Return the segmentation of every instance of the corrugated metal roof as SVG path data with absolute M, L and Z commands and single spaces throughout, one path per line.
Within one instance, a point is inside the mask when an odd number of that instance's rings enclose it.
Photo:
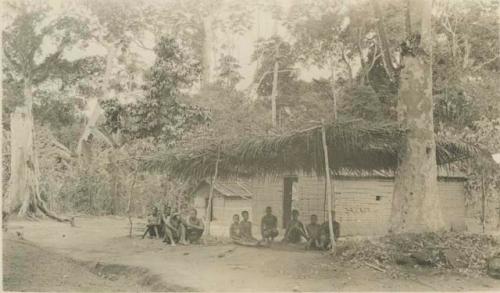
M 218 181 L 214 184 L 214 188 L 217 192 L 226 197 L 236 197 L 246 199 L 252 199 L 252 194 L 248 186 L 245 182 L 231 180 L 231 181 L 222 180 L 224 181 Z M 200 185 L 205 184 L 210 185 L 210 182 L 207 180 L 203 180 L 200 184 L 197 189 L 199 189 Z
M 244 182 L 235 181 L 229 182 L 231 181 L 224 181 L 220 182 L 216 182 L 214 185 L 214 189 L 215 189 L 219 192 L 225 196 L 230 197 L 234 197 L 251 198 L 252 194 L 249 190 L 248 186 L 246 186 Z

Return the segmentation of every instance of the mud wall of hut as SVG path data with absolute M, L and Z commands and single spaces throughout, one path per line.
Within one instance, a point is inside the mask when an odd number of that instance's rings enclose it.
M 392 179 L 344 178 L 335 180 L 335 205 L 336 219 L 341 225 L 341 234 L 345 236 L 360 236 L 383 235 L 388 231 L 388 227 L 391 207 L 393 187 L 394 183 Z M 292 206 L 300 211 L 300 217 L 304 224 L 308 223 L 311 215 L 316 214 L 321 222 L 326 219 L 325 202 L 325 181 L 321 178 L 310 176 L 298 176 L 298 182 L 294 184 L 294 192 Z M 251 190 L 253 194 L 252 207 L 254 224 L 258 224 L 267 206 L 271 206 L 275 214 L 278 218 L 279 226 L 282 227 L 283 191 L 284 187 L 283 178 L 260 178 L 251 180 Z M 465 229 L 465 208 L 464 185 L 462 181 L 456 180 L 440 180 L 438 184 L 444 218 L 449 229 L 461 230 Z

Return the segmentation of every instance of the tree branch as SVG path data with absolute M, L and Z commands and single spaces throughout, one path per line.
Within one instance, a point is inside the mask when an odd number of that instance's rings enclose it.
M 146 47 L 143 42 L 134 38 L 135 39 L 132 39 L 137 46 L 143 49 L 151 51 L 155 51 L 154 50 L 153 48 Z
M 395 73 L 395 69 L 392 62 L 391 54 L 387 37 L 385 29 L 385 26 L 381 11 L 377 0 L 372 0 L 371 2 L 377 19 L 376 23 L 379 40 L 379 45 L 381 50 L 384 63 L 384 67 L 391 81 L 394 81 Z
M 486 61 L 476 66 L 475 65 L 473 69 L 471 70 L 476 71 L 480 69 L 484 66 L 488 64 L 493 62 L 500 57 L 500 55 L 497 55 L 493 57 L 494 58 L 489 59 Z

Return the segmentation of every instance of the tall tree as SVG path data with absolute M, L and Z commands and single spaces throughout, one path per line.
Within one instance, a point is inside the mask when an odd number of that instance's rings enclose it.
M 89 32 L 86 26 L 73 17 L 65 16 L 52 18 L 48 16 L 50 11 L 48 7 L 30 6 L 26 3 L 22 3 L 18 8 L 17 15 L 12 24 L 3 31 L 3 53 L 5 57 L 3 64 L 3 69 L 6 74 L 7 85 L 11 88 L 17 88 L 23 90 L 10 92 L 18 94 L 15 111 L 11 114 L 10 127 L 12 132 L 11 143 L 11 175 L 4 207 L 4 211 L 9 213 L 19 208 L 19 215 L 36 215 L 40 211 L 53 218 L 62 220 L 47 210 L 40 195 L 39 182 L 40 174 L 34 141 L 35 133 L 33 114 L 33 106 L 37 88 L 43 85 L 52 83 L 63 85 L 73 78 L 87 74 L 93 74 L 99 71 L 99 67 L 91 66 L 85 69 L 81 60 L 71 62 L 64 58 L 64 53 L 79 41 L 89 37 Z M 56 45 L 52 52 L 47 52 L 44 43 L 48 41 L 54 41 Z
M 261 39 L 257 41 L 252 57 L 253 61 L 258 61 L 259 65 L 254 76 L 254 82 L 257 94 L 263 96 L 270 97 L 271 103 L 271 119 L 273 128 L 277 126 L 277 114 L 278 92 L 282 94 L 282 90 L 292 81 L 297 77 L 294 67 L 296 60 L 290 44 L 275 34 L 274 36 L 268 39 Z
M 140 36 L 144 29 L 144 12 L 136 1 L 112 0 L 106 1 L 104 6 L 102 1 L 89 0 L 84 3 L 88 14 L 82 17 L 87 21 L 92 30 L 92 41 L 105 48 L 106 61 L 104 74 L 100 88 L 99 96 L 93 97 L 97 102 L 111 98 L 112 80 L 118 58 L 126 56 L 129 51 L 129 47 L 133 40 L 140 40 Z M 85 128 L 78 142 L 77 152 L 82 157 L 82 165 L 90 166 L 92 158 L 91 145 L 92 139 L 92 129 L 97 126 L 97 121 L 103 116 L 103 110 L 100 106 L 100 102 L 90 103 L 89 114 Z
M 351 84 L 353 81 L 353 71 L 349 55 L 352 55 L 352 49 L 347 47 L 340 38 L 348 26 L 349 20 L 345 3 L 335 0 L 322 0 L 311 3 L 308 1 L 297 1 L 295 5 L 290 9 L 289 15 L 286 21 L 287 26 L 296 39 L 294 46 L 296 52 L 301 61 L 305 63 L 314 65 L 330 73 L 328 80 L 331 100 L 332 119 L 337 118 L 338 106 L 338 94 L 339 90 L 337 86 L 338 79 L 343 75 Z M 344 67 L 346 74 L 342 73 Z
M 432 83 L 432 29 L 431 24 L 432 0 L 409 0 L 407 10 L 407 39 L 403 43 L 401 49 L 403 67 L 400 74 L 400 83 L 398 99 L 398 118 L 402 125 L 407 130 L 403 148 L 400 154 L 400 163 L 396 172 L 391 215 L 391 229 L 392 233 L 435 231 L 444 227 L 437 188 L 436 144 L 434 135 Z
M 251 18 L 253 3 L 234 0 L 174 0 L 167 3 L 162 2 L 160 6 L 150 6 L 157 11 L 152 13 L 149 23 L 158 38 L 165 35 L 174 38 L 180 39 L 195 51 L 197 58 L 201 65 L 201 73 L 200 75 L 201 87 L 206 86 L 215 81 L 215 71 L 217 67 L 217 53 L 221 45 L 224 46 L 219 40 L 219 34 L 228 32 L 236 34 L 241 34 L 249 29 L 252 24 Z

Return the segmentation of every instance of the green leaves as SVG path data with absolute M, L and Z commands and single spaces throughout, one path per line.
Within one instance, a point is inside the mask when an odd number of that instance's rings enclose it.
M 178 102 L 180 90 L 189 86 L 197 79 L 200 73 L 200 65 L 179 42 L 173 39 L 163 37 L 155 48 L 156 60 L 147 77 L 148 81 L 144 90 L 145 96 L 136 102 L 128 105 L 122 105 L 116 100 L 109 100 L 100 104 L 105 110 L 106 121 L 104 127 L 111 132 L 121 131 L 126 136 L 131 139 L 146 138 L 151 137 L 157 142 L 172 145 L 196 125 L 204 123 L 208 120 L 208 116 L 203 109 Z

